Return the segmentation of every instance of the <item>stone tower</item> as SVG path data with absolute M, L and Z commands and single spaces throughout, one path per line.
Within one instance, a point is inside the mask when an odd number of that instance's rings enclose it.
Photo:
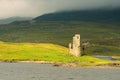
M 73 43 L 69 43 L 69 54 L 76 56 L 76 57 L 81 56 L 80 45 L 80 35 L 79 34 L 75 34 L 75 36 L 73 38 Z

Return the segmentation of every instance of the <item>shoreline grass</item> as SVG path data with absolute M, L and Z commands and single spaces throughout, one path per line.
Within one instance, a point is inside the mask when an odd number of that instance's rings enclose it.
M 115 63 L 108 60 L 102 60 L 97 58 L 91 57 L 93 56 L 88 56 L 76 57 L 68 54 L 68 48 L 62 46 L 49 43 L 14 43 L 0 42 L 0 61 L 9 61 L 7 62 L 12 61 L 45 61 L 57 63 L 61 62 L 62 63 L 74 63 L 80 66 L 94 66 L 101 65 L 110 64 Z M 119 63 L 120 65 L 120 62 L 116 63 L 118 64 Z

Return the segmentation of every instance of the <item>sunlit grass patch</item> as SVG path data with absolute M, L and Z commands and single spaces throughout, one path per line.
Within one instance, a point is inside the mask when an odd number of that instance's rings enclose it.
M 44 61 L 55 62 L 70 63 L 75 63 L 79 65 L 80 66 L 92 66 L 106 64 L 110 63 L 111 62 L 107 60 L 103 60 L 96 58 L 95 58 L 91 56 L 86 56 L 76 57 L 69 54 L 68 53 L 68 48 L 58 45 L 47 43 L 12 43 L 0 42 L 0 60 L 3 61 L 10 61 L 14 60 L 15 61 Z
M 57 57 L 59 58 L 61 56 L 67 55 L 68 51 L 66 50 L 68 49 L 62 46 L 52 44 L 46 43 L 43 44 L 43 43 L 38 44 L 34 43 L 8 43 L 0 42 L 0 59 L 2 60 L 7 59 L 11 60 L 9 59 L 25 60 L 42 60 L 42 59 L 46 60 L 44 59 L 48 60 L 46 59 L 50 60 L 48 59 L 53 60 L 49 58 L 52 58 L 59 56 Z

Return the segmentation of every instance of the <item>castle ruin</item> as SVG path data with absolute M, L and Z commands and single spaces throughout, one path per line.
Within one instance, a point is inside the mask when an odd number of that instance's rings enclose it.
M 77 57 L 81 56 L 80 45 L 80 35 L 79 34 L 75 34 L 75 36 L 73 38 L 73 43 L 69 43 L 69 54 L 73 55 Z

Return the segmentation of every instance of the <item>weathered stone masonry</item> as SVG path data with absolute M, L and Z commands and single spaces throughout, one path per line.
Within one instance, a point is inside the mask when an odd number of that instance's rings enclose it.
M 79 34 L 75 34 L 75 36 L 73 38 L 73 43 L 69 43 L 69 54 L 76 56 L 76 57 L 81 56 L 80 45 L 80 35 Z

